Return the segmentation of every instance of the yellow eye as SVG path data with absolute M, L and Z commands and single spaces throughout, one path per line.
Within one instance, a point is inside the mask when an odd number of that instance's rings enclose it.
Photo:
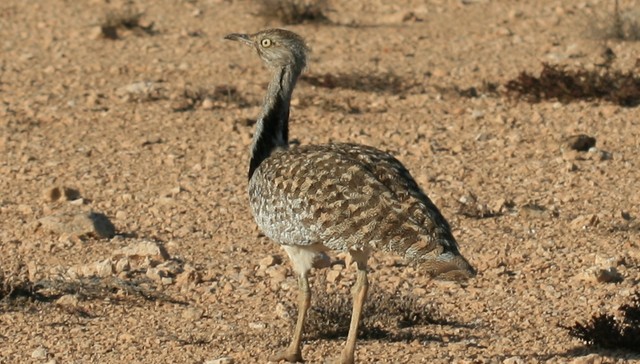
M 267 48 L 271 46 L 272 45 L 272 41 L 270 39 L 266 38 L 261 40 L 261 46 L 265 48 Z

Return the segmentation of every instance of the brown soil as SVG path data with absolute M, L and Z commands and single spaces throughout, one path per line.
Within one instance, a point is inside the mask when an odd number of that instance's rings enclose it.
M 249 211 L 246 188 L 249 143 L 268 75 L 249 49 L 221 39 L 230 32 L 250 32 L 280 24 L 256 15 L 257 2 L 212 0 L 136 0 L 134 9 L 113 1 L 3 1 L 0 5 L 0 299 L 0 363 L 199 363 L 227 356 L 238 363 L 266 362 L 266 356 L 287 342 L 295 309 L 296 284 L 284 252 L 258 232 Z M 372 307 L 357 354 L 358 362 L 417 363 L 621 362 L 634 359 L 630 353 L 585 348 L 562 327 L 588 320 L 593 313 L 614 311 L 632 297 L 640 280 L 640 122 L 638 107 L 625 107 L 600 99 L 529 102 L 504 95 L 504 85 L 524 72 L 539 75 L 543 62 L 581 69 L 597 68 L 607 47 L 617 56 L 610 67 L 627 72 L 637 65 L 640 43 L 603 38 L 593 33 L 595 19 L 606 19 L 612 2 L 599 0 L 577 1 L 378 1 L 329 1 L 328 21 L 288 27 L 306 37 L 313 50 L 306 76 L 294 94 L 290 137 L 304 144 L 340 141 L 372 145 L 392 152 L 406 165 L 449 220 L 465 256 L 479 269 L 479 275 L 465 286 L 432 281 L 397 257 L 378 254 L 371 259 Z M 314 317 L 310 318 L 303 356 L 312 364 L 336 357 L 344 342 L 340 321 L 348 320 L 349 290 L 355 271 L 338 258 L 331 268 L 314 272 Z M 571 149 L 571 138 L 583 134 L 596 139 L 595 147 L 582 151 Z M 640 2 L 620 1 L 623 8 L 639 7 Z

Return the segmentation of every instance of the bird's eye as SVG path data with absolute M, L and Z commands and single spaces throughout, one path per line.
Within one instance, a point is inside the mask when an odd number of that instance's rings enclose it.
M 266 48 L 271 46 L 272 45 L 272 41 L 270 39 L 266 38 L 264 39 L 262 39 L 261 42 L 262 47 L 264 47 Z

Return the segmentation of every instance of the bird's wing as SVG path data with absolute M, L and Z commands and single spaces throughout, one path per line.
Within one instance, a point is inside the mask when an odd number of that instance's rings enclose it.
M 250 182 L 250 195 L 256 220 L 266 235 L 281 244 L 290 245 L 305 245 L 321 243 L 333 250 L 353 250 L 369 248 L 393 252 L 412 260 L 420 261 L 427 272 L 433 275 L 449 274 L 453 280 L 472 274 L 473 269 L 460 254 L 447 222 L 435 206 L 419 188 L 409 173 L 396 158 L 375 148 L 346 144 L 331 144 L 297 147 L 277 152 L 264 161 Z
M 320 242 L 332 249 L 359 249 L 369 245 L 377 249 L 393 251 L 411 258 L 451 251 L 457 254 L 457 248 L 448 224 L 434 205 L 420 189 L 407 170 L 392 156 L 374 148 L 347 144 L 331 144 L 299 147 L 276 153 L 266 160 L 256 175 L 265 183 L 253 183 L 263 189 L 260 193 L 252 192 L 252 196 L 261 195 L 264 200 L 258 208 L 254 208 L 254 215 L 266 216 L 263 220 L 258 222 L 268 235 L 283 244 L 310 244 Z M 269 213 L 261 213 L 260 209 L 270 209 Z

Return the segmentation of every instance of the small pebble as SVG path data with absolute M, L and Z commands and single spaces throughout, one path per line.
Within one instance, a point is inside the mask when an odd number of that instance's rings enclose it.
M 233 364 L 234 362 L 234 360 L 232 358 L 228 357 L 222 357 L 220 358 L 211 360 L 207 360 L 203 363 L 206 364 Z
M 47 358 L 48 354 L 48 350 L 41 346 L 32 351 L 31 358 L 36 359 L 42 360 Z

